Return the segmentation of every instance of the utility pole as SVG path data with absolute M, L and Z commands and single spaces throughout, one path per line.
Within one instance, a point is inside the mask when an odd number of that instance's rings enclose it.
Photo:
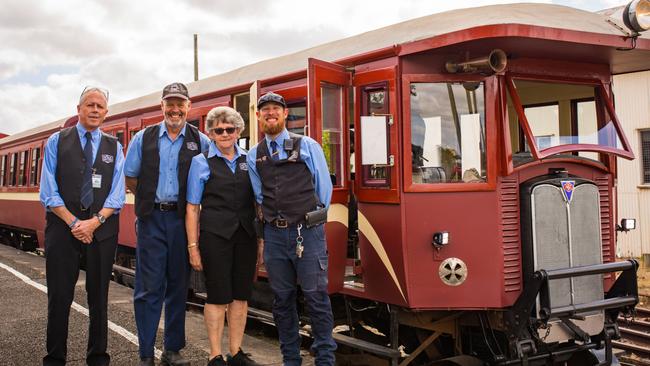
M 194 34 L 194 81 L 198 81 L 198 34 Z

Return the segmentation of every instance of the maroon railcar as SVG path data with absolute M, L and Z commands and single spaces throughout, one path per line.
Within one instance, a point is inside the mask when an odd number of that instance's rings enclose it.
M 511 4 L 452 11 L 419 18 L 248 66 L 189 84 L 193 105 L 187 120 L 202 129 L 207 112 L 216 105 L 232 105 L 248 123 L 239 145 L 249 147 L 259 139 L 254 100 L 270 89 L 286 97 L 290 111 L 287 127 L 293 132 L 311 136 L 322 144 L 335 188 L 326 225 L 329 251 L 329 286 L 337 313 L 337 322 L 349 326 L 336 336 L 337 341 L 403 363 L 461 364 L 559 364 L 584 365 L 598 363 L 598 348 L 605 365 L 611 354 L 611 340 L 619 336 L 615 323 L 617 312 L 630 310 L 637 303 L 635 261 L 616 261 L 616 158 L 634 158 L 614 110 L 611 87 L 613 74 L 650 70 L 650 39 L 626 28 L 622 19 L 555 5 Z M 26 249 L 42 248 L 44 216 L 37 194 L 43 142 L 51 133 L 76 122 L 74 117 L 0 140 L 0 229 L 5 239 Z M 135 132 L 162 119 L 158 92 L 111 106 L 103 130 L 118 137 L 125 147 Z M 133 196 L 129 193 L 123 213 L 116 266 L 121 274 L 134 266 Z M 268 300 L 262 268 L 255 303 L 262 308 Z

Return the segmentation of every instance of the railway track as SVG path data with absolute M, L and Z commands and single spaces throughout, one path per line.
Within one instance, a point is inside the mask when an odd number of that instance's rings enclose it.
M 626 318 L 620 317 L 617 321 L 621 335 L 621 339 L 613 342 L 614 347 L 626 352 L 626 354 L 620 357 L 623 363 L 633 365 L 646 365 L 650 366 L 650 308 L 637 307 L 635 316 L 632 318 Z M 640 296 L 648 296 L 641 293 Z

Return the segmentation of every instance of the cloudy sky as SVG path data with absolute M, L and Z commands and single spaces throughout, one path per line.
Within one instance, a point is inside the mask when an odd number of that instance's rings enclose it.
M 0 21 L 0 132 L 12 134 L 74 114 L 78 96 L 84 85 L 98 85 L 110 90 L 111 103 L 123 101 L 159 90 L 166 84 L 173 81 L 190 82 L 193 78 L 193 33 L 199 34 L 199 77 L 207 77 L 258 61 L 421 16 L 452 9 L 513 1 L 467 0 L 444 1 L 428 0 L 329 0 L 325 1 L 297 0 L 137 0 L 3 0 Z M 626 0 L 538 0 L 594 11 L 625 4 Z

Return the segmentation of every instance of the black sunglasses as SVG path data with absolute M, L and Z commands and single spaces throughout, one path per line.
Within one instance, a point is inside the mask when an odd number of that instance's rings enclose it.
M 235 127 L 229 127 L 225 128 L 217 127 L 218 128 L 213 128 L 212 130 L 216 135 L 220 135 L 223 134 L 224 130 L 229 135 L 235 133 L 236 129 Z

